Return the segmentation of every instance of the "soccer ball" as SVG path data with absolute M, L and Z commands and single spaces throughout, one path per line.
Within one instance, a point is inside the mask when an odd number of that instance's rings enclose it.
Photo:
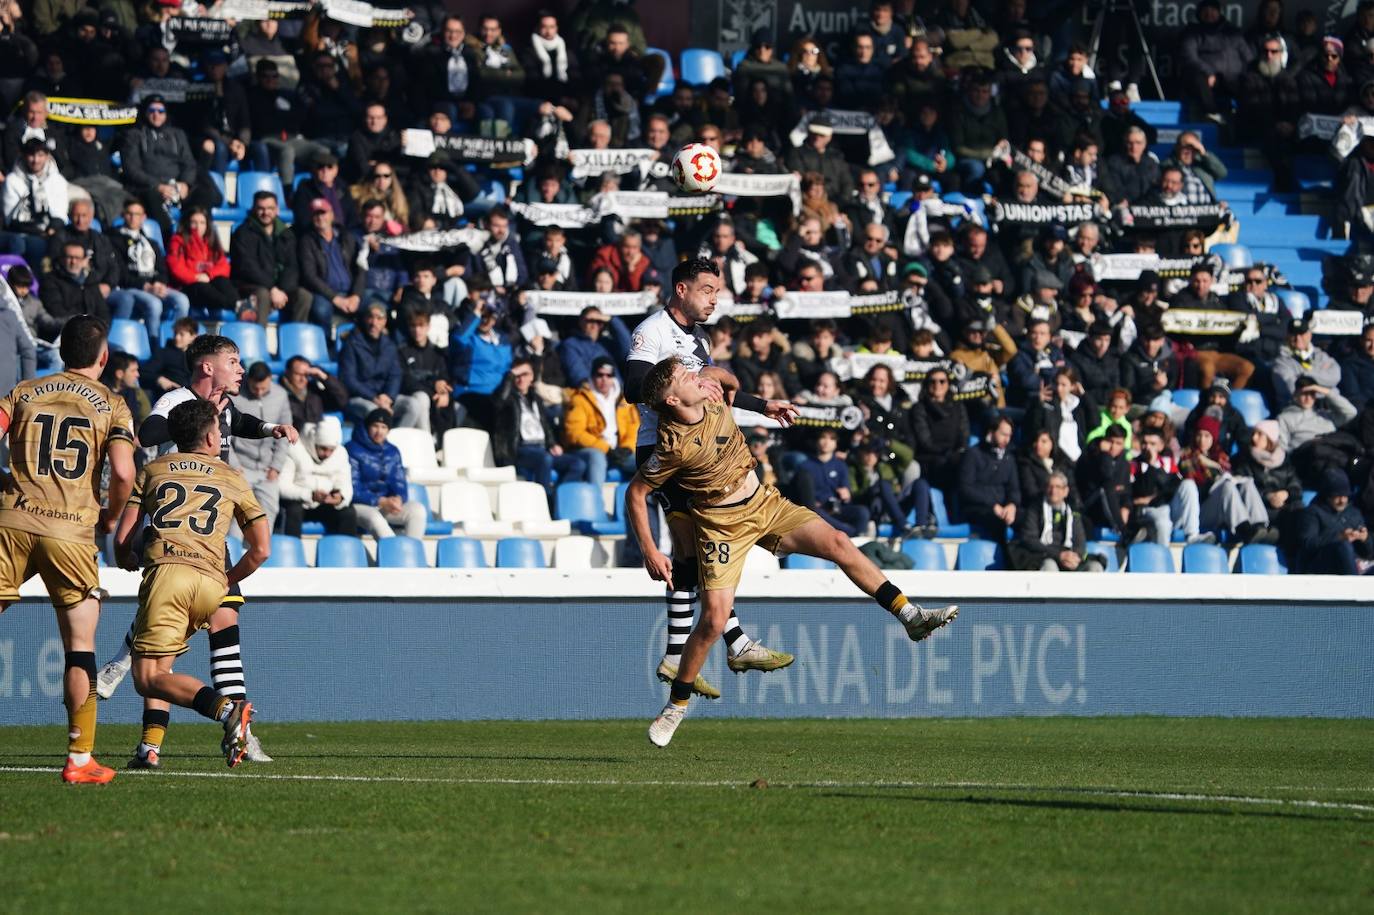
M 685 146 L 677 153 L 672 163 L 672 175 L 680 190 L 691 193 L 707 193 L 713 190 L 717 180 L 723 169 L 720 157 L 716 150 L 710 146 L 698 143 L 693 143 Z

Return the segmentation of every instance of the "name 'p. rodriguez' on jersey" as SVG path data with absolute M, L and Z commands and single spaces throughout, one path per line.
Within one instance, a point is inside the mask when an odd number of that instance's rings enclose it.
M 676 355 L 690 371 L 697 372 L 711 363 L 709 337 L 700 325 L 682 326 L 665 309 L 645 319 L 633 330 L 627 363 L 639 362 L 647 363 L 650 368 L 665 359 Z M 652 407 L 642 403 L 636 403 L 641 420 L 636 443 L 637 447 L 651 446 L 657 443 L 658 417 Z

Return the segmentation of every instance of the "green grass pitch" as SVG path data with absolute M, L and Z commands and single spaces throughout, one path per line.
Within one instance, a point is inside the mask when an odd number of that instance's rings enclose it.
M 644 721 L 306 724 L 260 724 L 259 733 L 277 762 L 226 770 L 213 726 L 174 724 L 160 774 L 122 773 L 106 788 L 62 786 L 53 767 L 61 758 L 61 728 L 0 728 L 0 910 L 17 912 L 280 911 L 975 912 L 1374 911 L 1374 721 L 1165 719 L 819 720 L 723 721 L 688 718 L 666 752 L 647 744 Z M 130 725 L 100 727 L 98 759 L 121 768 L 138 732 Z

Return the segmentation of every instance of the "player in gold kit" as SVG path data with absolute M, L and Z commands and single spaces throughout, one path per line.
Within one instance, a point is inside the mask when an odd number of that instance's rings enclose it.
M 254 572 L 270 555 L 270 535 L 265 514 L 242 476 L 220 458 L 220 412 L 211 401 L 191 399 L 171 408 L 167 427 L 178 450 L 148 463 L 140 473 L 116 534 L 116 553 L 122 568 L 138 569 L 134 545 L 145 515 L 149 520 L 143 559 L 144 571 L 133 635 L 132 674 L 139 694 L 192 709 L 224 726 L 223 751 L 230 768 L 244 760 L 252 708 L 250 701 L 225 697 L 194 677 L 173 672 L 174 660 L 188 649 L 189 636 L 207 626 L 231 586 Z M 243 532 L 245 551 L 239 562 L 226 572 L 224 565 L 226 538 L 235 519 Z
M 773 486 L 760 483 L 754 471 L 755 462 L 727 404 L 711 400 L 710 389 L 675 356 L 658 363 L 644 379 L 643 399 L 659 413 L 658 438 L 654 453 L 640 468 L 629 486 L 625 501 L 630 525 L 640 543 L 649 575 L 672 586 L 672 561 L 653 544 L 644 497 L 673 478 L 691 497 L 690 510 L 697 532 L 696 548 L 702 594 L 702 613 L 685 646 L 677 677 L 671 684 L 670 700 L 649 728 L 650 741 L 666 747 L 685 714 L 694 681 L 730 613 L 747 554 L 756 543 L 777 553 L 800 553 L 834 561 L 852 582 L 902 622 L 911 640 L 922 640 L 957 617 L 958 606 L 928 609 L 912 604 L 848 538 L 811 511 L 787 500 Z
M 0 436 L 7 432 L 11 443 L 11 474 L 0 479 L 0 613 L 19 599 L 19 586 L 36 574 L 44 581 L 56 612 L 65 651 L 64 697 L 68 712 L 69 748 L 62 779 L 72 784 L 106 784 L 116 773 L 92 759 L 97 717 L 95 639 L 101 606 L 94 532 L 109 533 L 123 510 L 134 478 L 132 417 L 124 401 L 98 381 L 108 360 L 107 326 L 91 316 L 75 316 L 63 326 L 60 349 L 66 371 L 22 382 L 0 401 Z M 106 460 L 110 468 L 108 507 L 100 509 L 101 469 Z

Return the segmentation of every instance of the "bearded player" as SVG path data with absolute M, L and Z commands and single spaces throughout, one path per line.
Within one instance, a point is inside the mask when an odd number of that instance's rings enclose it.
M 162 396 L 138 431 L 140 445 L 160 448 L 173 444 L 167 419 L 173 407 L 198 398 L 212 403 L 218 411 L 220 434 L 220 460 L 230 465 L 233 437 L 256 438 L 285 438 L 294 444 L 299 438 L 293 426 L 268 423 L 237 410 L 230 396 L 238 393 L 244 373 L 237 345 L 227 337 L 207 334 L 197 337 L 185 350 L 192 379 L 187 387 L 175 389 Z M 245 599 L 236 581 L 225 594 L 219 611 L 211 619 L 209 629 L 212 683 L 218 693 L 232 700 L 247 699 L 246 683 L 241 656 L 239 617 Z M 169 721 L 169 706 L 159 699 L 145 699 L 143 737 L 129 764 L 130 768 L 158 768 L 162 743 Z M 118 655 L 105 664 L 99 674 L 98 691 L 101 698 L 109 698 L 130 670 L 134 634 L 131 628 Z M 247 734 L 247 758 L 254 762 L 272 762 L 251 730 Z M 227 570 L 232 564 L 226 550 L 223 564 Z
M 625 495 L 628 521 L 644 552 L 646 567 L 652 578 L 681 589 L 685 584 L 676 579 L 678 565 L 663 555 L 652 541 L 644 496 L 672 480 L 690 497 L 689 508 L 694 524 L 702 601 L 701 617 L 686 643 L 668 703 L 649 728 L 649 738 L 657 747 L 667 746 L 686 713 L 693 685 L 714 640 L 721 634 L 732 612 L 734 597 L 747 554 L 756 543 L 775 553 L 800 553 L 833 561 L 856 585 L 901 622 L 912 641 L 920 641 L 958 616 L 957 605 L 928 610 L 910 602 L 851 541 L 812 511 L 788 501 L 771 485 L 761 484 L 754 471 L 756 464 L 726 402 L 717 401 L 701 377 L 675 357 L 661 361 L 643 380 L 643 399 L 659 412 L 658 438 L 652 457 L 641 464 Z M 785 424 L 796 412 L 789 404 L 779 417 Z M 727 398 L 736 393 L 727 383 Z
M 641 465 L 650 458 L 656 441 L 658 414 L 641 398 L 642 381 L 656 365 L 668 357 L 676 357 L 686 371 L 699 375 L 706 395 L 720 402 L 724 385 L 739 386 L 733 374 L 711 364 L 709 339 L 702 325 L 714 312 L 721 283 L 720 270 L 712 260 L 697 258 L 680 262 L 671 273 L 672 295 L 665 309 L 642 321 L 634 330 L 626 364 L 625 397 L 638 406 L 641 420 L 637 440 L 637 460 Z M 681 656 L 693 622 L 698 597 L 695 538 L 685 493 L 670 479 L 655 494 L 665 512 L 672 541 L 673 573 L 666 595 L 667 613 L 667 646 L 656 673 L 660 681 L 671 682 L 677 677 Z M 729 669 L 737 673 L 749 670 L 770 671 L 786 667 L 795 661 L 792 655 L 776 651 L 748 638 L 732 610 L 721 632 L 727 649 Z M 780 401 L 766 402 L 756 396 L 737 394 L 734 405 L 777 418 L 786 405 Z M 691 680 L 695 693 L 710 698 L 720 698 L 719 690 L 698 674 Z

